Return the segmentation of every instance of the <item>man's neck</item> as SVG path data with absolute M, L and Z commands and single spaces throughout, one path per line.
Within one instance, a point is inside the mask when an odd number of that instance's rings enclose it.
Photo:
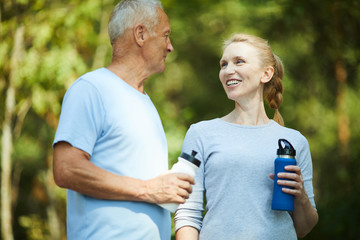
M 138 91 L 142 93 L 144 93 L 144 87 L 145 81 L 149 76 L 144 70 L 145 68 L 140 66 L 142 65 L 137 61 L 130 59 L 132 58 L 127 58 L 126 61 L 114 61 L 107 67 L 106 68 L 110 71 L 112 72 L 127 83 L 132 87 Z
M 132 37 L 131 32 L 127 32 L 123 37 L 117 39 L 113 45 L 113 52 L 112 61 L 110 65 L 106 68 L 112 72 L 127 83 L 132 87 L 138 91 L 144 94 L 144 88 L 145 80 L 151 75 L 147 69 L 146 63 L 142 57 L 141 50 L 138 45 L 134 44 Z

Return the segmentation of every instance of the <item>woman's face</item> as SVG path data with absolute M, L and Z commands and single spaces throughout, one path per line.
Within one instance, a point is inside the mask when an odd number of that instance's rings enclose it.
M 220 68 L 219 77 L 222 84 L 229 99 L 236 101 L 243 99 L 251 99 L 259 97 L 262 99 L 263 88 L 264 78 L 265 69 L 262 65 L 258 56 L 258 49 L 247 43 L 241 42 L 233 42 L 224 49 L 223 55 L 220 61 Z

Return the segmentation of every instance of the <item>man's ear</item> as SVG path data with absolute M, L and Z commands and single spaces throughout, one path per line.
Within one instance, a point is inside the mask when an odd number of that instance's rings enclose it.
M 262 83 L 266 83 L 268 82 L 272 79 L 274 72 L 274 68 L 271 66 L 267 66 L 265 70 L 262 79 L 261 77 L 261 81 Z
M 144 45 L 144 42 L 146 38 L 147 30 L 145 26 L 141 24 L 137 24 L 133 29 L 133 32 L 134 38 L 137 44 L 141 47 Z

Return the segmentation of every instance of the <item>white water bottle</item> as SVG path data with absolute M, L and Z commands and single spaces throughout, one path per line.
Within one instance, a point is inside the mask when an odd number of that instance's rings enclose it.
M 178 158 L 178 162 L 174 164 L 170 171 L 170 172 L 175 173 L 184 173 L 190 175 L 190 176 L 195 177 L 195 173 L 198 168 L 199 167 L 201 162 L 197 159 L 196 160 L 195 156 L 197 153 L 196 151 L 192 151 L 192 154 L 190 155 L 183 153 Z M 174 213 L 180 204 L 176 203 L 164 203 L 162 204 L 157 204 L 160 206 Z

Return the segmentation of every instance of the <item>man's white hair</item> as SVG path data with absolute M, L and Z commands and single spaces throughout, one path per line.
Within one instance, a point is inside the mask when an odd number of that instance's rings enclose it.
M 108 33 L 112 44 L 118 37 L 123 35 L 126 29 L 131 28 L 140 23 L 144 25 L 152 37 L 154 34 L 153 29 L 159 22 L 159 16 L 157 10 L 158 7 L 163 9 L 161 2 L 158 0 L 121 0 L 115 7 L 111 15 L 108 26 Z

